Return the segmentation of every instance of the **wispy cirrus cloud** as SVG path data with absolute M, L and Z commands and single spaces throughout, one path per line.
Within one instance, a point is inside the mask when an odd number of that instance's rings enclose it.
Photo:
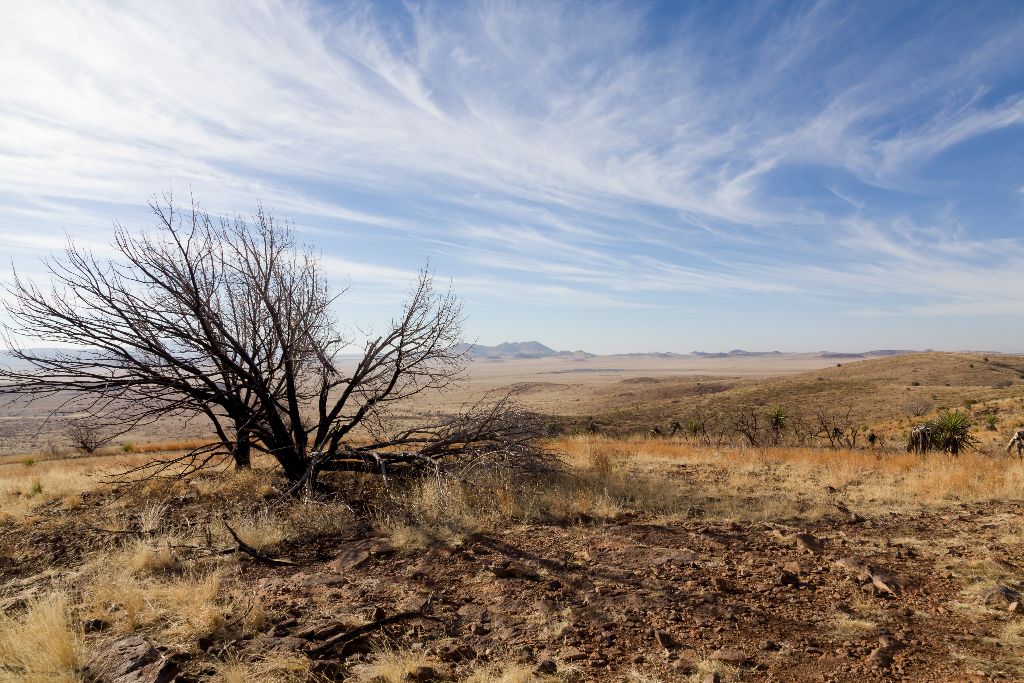
M 917 312 L 955 311 L 963 301 L 1015 302 L 1024 297 L 1014 266 L 1023 244 L 1007 225 L 1024 216 L 1012 167 L 997 173 L 990 189 L 1013 215 L 997 230 L 963 200 L 944 196 L 957 177 L 971 178 L 986 163 L 985 136 L 1007 132 L 1022 146 L 1021 35 L 1024 14 L 1011 4 L 971 10 L 950 2 L 910 10 L 826 2 L 733 8 L 710 2 L 674 11 L 632 3 L 563 4 L 520 2 L 369 4 L 265 0 L 252 3 L 6 3 L 0 17 L 0 252 L 23 258 L 27 250 L 46 251 L 65 228 L 88 240 L 106 240 L 111 218 L 143 220 L 136 208 L 154 191 L 192 192 L 213 211 L 252 211 L 256 199 L 289 216 L 362 291 L 378 291 L 430 260 L 481 304 L 517 297 L 564 307 L 677 307 L 681 296 L 731 297 L 730 306 L 791 306 L 800 295 L 847 309 L 905 310 L 926 295 L 937 300 Z M 981 151 L 955 163 L 938 160 L 976 143 Z M 939 163 L 944 181 L 932 180 Z

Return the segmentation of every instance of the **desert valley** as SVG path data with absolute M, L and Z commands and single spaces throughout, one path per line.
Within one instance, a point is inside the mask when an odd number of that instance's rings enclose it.
M 387 484 L 370 475 L 347 475 L 315 499 L 282 500 L 287 483 L 260 458 L 252 469 L 130 484 L 106 481 L 142 460 L 172 457 L 206 437 L 185 425 L 157 425 L 85 456 L 66 441 L 58 414 L 37 436 L 40 449 L 18 450 L 38 429 L 40 413 L 6 414 L 0 481 L 0 593 L 7 620 L 0 622 L 0 652 L 41 681 L 83 670 L 98 680 L 305 680 L 710 681 L 1011 680 L 1024 676 L 1024 617 L 1020 558 L 1024 537 L 1020 516 L 1024 463 L 1005 443 L 1024 422 L 1024 357 L 973 353 L 630 355 L 488 353 L 476 352 L 456 400 L 512 390 L 522 405 L 545 419 L 547 466 L 528 471 L 488 469 Z M 945 409 L 968 414 L 978 447 L 955 457 L 943 452 L 907 453 L 908 432 Z M 764 420 L 754 444 L 736 427 L 747 412 Z M 783 408 L 786 423 L 773 443 L 767 420 L 772 408 Z M 412 420 L 440 409 L 425 396 L 402 417 Z M 834 443 L 819 429 L 818 414 L 844 431 Z

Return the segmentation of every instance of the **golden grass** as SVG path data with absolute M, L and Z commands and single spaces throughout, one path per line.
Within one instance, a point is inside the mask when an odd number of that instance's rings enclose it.
M 52 593 L 46 597 L 31 603 L 23 614 L 17 615 L 0 614 L 0 683 L 70 682 L 80 680 L 78 673 L 83 659 L 83 640 L 81 631 L 73 625 L 67 597 L 64 593 Z
M 266 683 L 295 683 L 308 680 L 309 659 L 303 655 L 291 652 L 273 651 L 256 661 L 252 662 L 231 661 L 219 663 L 213 680 L 219 683 L 250 683 L 257 680 Z
M 374 681 L 380 683 L 403 683 L 409 680 L 409 675 L 422 667 L 430 667 L 439 670 L 445 668 L 421 651 L 407 650 L 384 649 L 375 653 L 369 663 L 355 668 L 353 681 Z M 553 683 L 566 679 L 565 676 L 535 674 L 532 667 L 505 661 L 496 661 L 478 665 L 457 680 L 467 683 Z M 566 668 L 563 674 L 572 671 Z
M 778 515 L 812 517 L 835 512 L 831 502 L 838 499 L 849 505 L 889 506 L 899 508 L 953 503 L 1024 499 L 1024 460 L 971 453 L 955 458 L 940 454 L 926 455 L 863 450 L 800 448 L 747 449 L 739 448 L 710 448 L 668 439 L 637 439 L 615 440 L 597 436 L 579 436 L 555 440 L 549 445 L 577 467 L 586 469 L 598 450 L 614 459 L 616 471 L 628 470 L 654 476 L 660 473 L 679 473 L 670 478 L 663 478 L 664 488 L 674 488 L 679 495 L 709 511 L 727 516 L 736 515 L 769 519 Z M 702 476 L 689 475 L 679 467 L 699 468 Z M 647 485 L 645 479 L 629 479 L 642 488 Z
M 433 663 L 423 651 L 397 650 L 388 648 L 375 653 L 370 663 L 360 668 L 357 672 L 354 680 L 361 681 L 368 681 L 373 680 L 382 683 L 402 683 L 409 680 L 408 675 L 420 667 L 429 666 Z

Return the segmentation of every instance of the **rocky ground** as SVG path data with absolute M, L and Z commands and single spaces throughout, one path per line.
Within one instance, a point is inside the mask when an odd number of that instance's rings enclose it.
M 412 655 L 419 664 L 406 672 L 406 680 L 460 680 L 489 660 L 527 665 L 538 680 L 634 681 L 848 681 L 881 680 L 935 681 L 1014 680 L 1024 675 L 1023 618 L 1020 598 L 1024 568 L 1007 525 L 1022 513 L 1018 504 L 988 503 L 871 517 L 847 512 L 806 524 L 738 523 L 705 518 L 698 508 L 685 518 L 661 523 L 626 513 L 610 523 L 583 519 L 570 524 L 520 526 L 421 549 L 396 548 L 392 540 L 371 535 L 284 544 L 273 555 L 293 564 L 272 565 L 251 556 L 241 558 L 235 581 L 268 611 L 261 631 L 226 640 L 207 637 L 169 646 L 150 636 L 114 634 L 101 619 L 86 623 L 93 679 L 125 681 L 203 680 L 215 676 L 219 661 L 256 661 L 274 651 L 295 651 L 309 658 L 309 670 L 321 680 L 372 680 L 374 660 L 383 649 Z M 0 578 L 8 604 L 38 571 L 70 567 L 102 541 L 100 536 L 67 520 L 67 527 L 27 535 L 8 525 L 0 533 Z

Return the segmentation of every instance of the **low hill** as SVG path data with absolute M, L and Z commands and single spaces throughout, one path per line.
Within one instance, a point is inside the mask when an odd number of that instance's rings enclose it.
M 459 351 L 468 351 L 473 358 L 480 359 L 534 359 L 560 357 L 565 358 L 588 358 L 594 355 L 581 350 L 573 351 L 557 351 L 537 341 L 526 341 L 522 342 L 504 342 L 494 346 L 490 346 L 475 344 L 460 344 Z
M 578 406 L 580 414 L 593 415 L 597 421 L 625 431 L 640 430 L 682 419 L 700 410 L 732 415 L 744 409 L 781 406 L 791 414 L 809 415 L 818 410 L 847 411 L 861 424 L 881 429 L 904 429 L 912 420 L 944 408 L 971 407 L 977 416 L 986 411 L 1003 412 L 1004 422 L 1019 421 L 1016 399 L 1024 400 L 1024 356 L 928 352 L 885 356 L 850 362 L 837 362 L 834 366 L 788 376 L 757 379 L 730 377 L 687 377 L 633 378 L 605 385 Z

